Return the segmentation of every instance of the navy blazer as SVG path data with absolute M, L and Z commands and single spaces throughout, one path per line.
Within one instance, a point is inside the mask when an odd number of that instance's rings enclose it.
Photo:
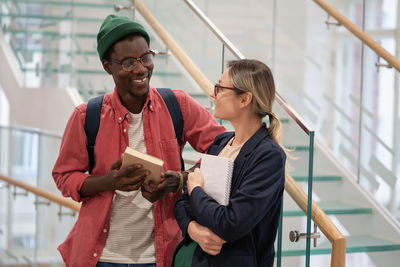
M 174 212 L 175 217 L 182 231 L 184 239 L 183 243 L 188 244 L 191 240 L 187 232 L 188 223 L 193 220 L 208 228 L 226 241 L 218 255 L 214 256 L 204 253 L 199 245 L 193 254 L 192 266 L 244 266 L 248 267 L 255 266 L 273 266 L 275 252 L 274 243 L 278 226 L 285 180 L 285 167 L 286 155 L 280 146 L 269 137 L 265 123 L 243 146 L 235 160 L 234 165 L 230 198 L 228 206 L 219 205 L 214 199 L 207 195 L 201 187 L 195 187 L 189 197 L 186 189 L 175 205 Z M 218 155 L 234 135 L 234 132 L 228 132 L 218 135 L 208 150 L 209 154 Z

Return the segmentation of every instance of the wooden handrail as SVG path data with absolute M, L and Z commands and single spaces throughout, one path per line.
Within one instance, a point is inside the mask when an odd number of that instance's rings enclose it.
M 332 244 L 331 261 L 331 267 L 345 267 L 346 245 L 346 239 L 343 234 L 339 231 L 322 209 L 312 200 L 312 211 L 311 215 L 312 219 L 318 226 L 331 243 Z M 288 193 L 303 211 L 307 214 L 307 196 L 306 194 L 290 175 L 286 175 L 285 189 Z
M 176 57 L 193 78 L 205 92 L 208 95 L 213 92 L 213 86 L 212 84 L 205 75 L 194 63 L 191 59 L 186 53 L 170 35 L 164 28 L 161 24 L 140 0 L 136 0 L 136 8 L 141 14 L 147 22 L 157 33 L 163 41 Z
M 357 37 L 364 43 L 370 47 L 375 53 L 386 60 L 389 64 L 395 68 L 400 72 L 400 61 L 386 50 L 377 42 L 374 40 L 367 34 L 343 15 L 340 12 L 325 1 L 323 0 L 312 0 L 317 4 L 323 9 L 330 15 L 336 19 L 339 23 L 345 27 Z
M 19 187 L 34 194 L 47 199 L 58 204 L 71 209 L 79 212 L 81 205 L 78 203 L 72 200 L 63 197 L 53 193 L 47 191 L 16 180 L 6 176 L 0 174 L 0 180 L 2 180 L 8 183 L 9 184 Z

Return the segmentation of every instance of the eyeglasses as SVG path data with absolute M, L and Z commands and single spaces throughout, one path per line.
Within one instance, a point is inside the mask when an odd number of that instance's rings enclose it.
M 220 84 L 216 83 L 214 86 L 214 96 L 218 96 L 217 95 L 222 89 L 237 90 L 239 89 L 233 87 L 229 87 L 221 86 Z
M 149 50 L 143 54 L 138 58 L 128 57 L 130 58 L 125 58 L 121 60 L 110 58 L 109 61 L 120 64 L 123 70 L 127 72 L 131 71 L 136 67 L 138 62 L 139 62 L 145 67 L 147 67 L 153 64 L 153 59 L 156 54 L 158 54 L 159 53 L 155 50 Z

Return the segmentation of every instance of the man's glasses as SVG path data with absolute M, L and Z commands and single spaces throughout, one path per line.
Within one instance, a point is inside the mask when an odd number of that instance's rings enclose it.
M 218 96 L 217 95 L 222 89 L 237 90 L 239 89 L 233 87 L 229 87 L 221 86 L 220 84 L 216 83 L 214 86 L 214 96 Z
M 149 50 L 143 54 L 138 58 L 128 57 L 130 58 L 125 58 L 121 60 L 110 58 L 109 61 L 120 64 L 123 70 L 127 72 L 129 72 L 133 70 L 137 65 L 135 65 L 139 62 L 145 67 L 151 66 L 153 63 L 153 59 L 154 57 L 158 52 L 154 50 Z

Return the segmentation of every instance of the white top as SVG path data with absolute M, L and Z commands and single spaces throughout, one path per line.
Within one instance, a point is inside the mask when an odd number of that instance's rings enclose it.
M 224 157 L 227 158 L 236 159 L 237 155 L 239 154 L 240 150 L 242 147 L 242 145 L 238 146 L 232 146 L 232 143 L 234 139 L 234 137 L 232 137 L 227 144 L 221 151 L 218 156 Z
M 99 261 L 117 263 L 134 264 L 151 263 L 155 263 L 155 240 L 153 210 L 153 204 L 143 197 L 140 190 L 127 192 L 116 190 L 115 192 L 110 215 L 110 228 L 107 240 Z M 142 113 L 136 114 L 130 113 L 131 120 L 128 133 L 129 135 L 129 146 L 143 153 L 147 153 L 146 149 L 143 130 L 143 122 Z

